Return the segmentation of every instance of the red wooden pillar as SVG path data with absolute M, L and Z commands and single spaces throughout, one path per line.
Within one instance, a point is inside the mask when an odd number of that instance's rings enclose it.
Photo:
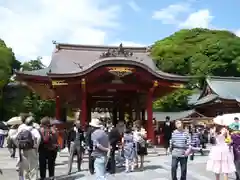
M 147 97 L 147 135 L 148 139 L 152 141 L 153 144 L 155 144 L 155 137 L 153 123 L 153 94 L 155 90 L 155 88 L 157 88 L 159 84 L 158 81 L 153 81 L 153 85 L 151 89 L 150 87 Z
M 84 129 L 85 129 L 87 120 L 87 96 L 86 87 L 86 83 L 85 79 L 82 79 L 81 84 L 81 107 L 80 118 L 81 124 L 83 128 Z
M 152 109 L 153 105 L 152 107 L 153 99 L 153 91 L 151 88 L 149 92 L 148 91 L 147 102 L 147 138 L 153 142 L 154 144 L 154 138 L 155 140 L 154 135 L 153 120 L 153 111 Z
M 58 120 L 60 120 L 60 110 L 61 106 L 60 102 L 60 98 L 61 97 L 57 96 L 55 98 L 55 118 Z

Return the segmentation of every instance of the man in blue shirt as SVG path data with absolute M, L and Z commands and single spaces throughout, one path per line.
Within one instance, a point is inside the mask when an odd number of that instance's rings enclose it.
M 96 129 L 91 135 L 91 139 L 93 143 L 93 150 L 91 156 L 93 156 L 95 160 L 94 163 L 94 167 L 96 174 L 96 178 L 99 180 L 104 180 L 106 179 L 105 174 L 106 176 L 106 167 L 108 158 L 110 151 L 110 145 L 108 136 L 106 132 L 104 131 L 103 126 L 100 120 L 95 118 L 96 119 L 92 119 L 92 120 L 90 123 L 91 126 L 96 128 Z

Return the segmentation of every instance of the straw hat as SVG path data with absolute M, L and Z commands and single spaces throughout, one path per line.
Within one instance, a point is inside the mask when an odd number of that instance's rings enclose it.
M 97 118 L 93 118 L 89 124 L 89 125 L 93 127 L 97 127 L 98 128 L 103 126 L 101 121 Z

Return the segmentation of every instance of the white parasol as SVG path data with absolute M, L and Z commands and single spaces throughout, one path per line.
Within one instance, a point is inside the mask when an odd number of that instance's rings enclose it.
M 229 126 L 230 124 L 234 123 L 234 118 L 237 117 L 240 119 L 240 113 L 234 113 L 232 114 L 226 114 L 219 116 L 215 117 L 213 120 L 214 123 L 217 124 L 225 126 Z
M 13 117 L 7 121 L 7 125 L 18 125 L 22 124 L 22 122 L 21 117 Z

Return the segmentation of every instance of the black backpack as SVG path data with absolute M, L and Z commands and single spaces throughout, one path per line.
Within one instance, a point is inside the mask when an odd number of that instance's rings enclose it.
M 18 134 L 17 139 L 17 145 L 20 150 L 26 150 L 33 149 L 34 145 L 34 142 L 32 134 L 30 130 L 23 130 Z

